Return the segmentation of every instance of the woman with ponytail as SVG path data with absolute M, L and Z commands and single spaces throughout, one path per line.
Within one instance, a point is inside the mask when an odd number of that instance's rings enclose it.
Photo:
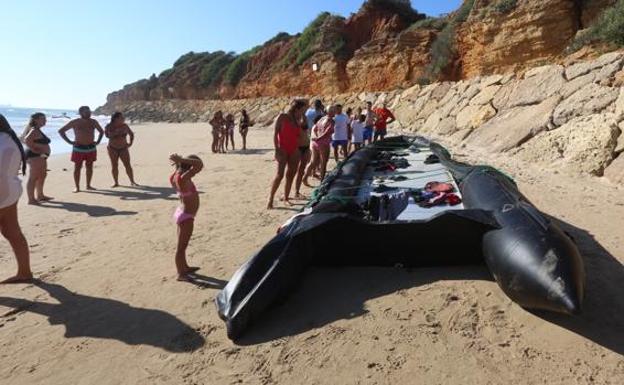
M 3 115 L 0 114 L 0 166 L 0 211 L 0 232 L 9 242 L 16 256 L 18 267 L 16 275 L 1 282 L 5 284 L 12 283 L 24 283 L 32 281 L 33 276 L 30 267 L 30 259 L 28 245 L 19 225 L 18 219 L 17 204 L 22 192 L 21 182 L 18 176 L 20 171 L 25 175 L 26 161 L 26 156 L 20 140 Z
M 29 122 L 22 135 L 22 141 L 27 147 L 25 154 L 30 169 L 29 178 L 26 186 L 28 199 L 28 204 L 36 204 L 40 202 L 52 200 L 52 198 L 45 195 L 43 191 L 44 184 L 47 174 L 47 159 L 50 155 L 50 139 L 43 133 L 42 128 L 46 123 L 46 115 L 40 112 L 32 114 Z

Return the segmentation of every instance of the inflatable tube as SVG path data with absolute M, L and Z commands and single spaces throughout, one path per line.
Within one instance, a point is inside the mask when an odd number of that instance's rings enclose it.
M 519 192 L 515 183 L 502 173 L 488 166 L 480 166 L 472 167 L 452 161 L 447 151 L 437 144 L 432 144 L 432 149 L 461 182 L 460 187 L 466 208 L 487 210 L 492 213 L 501 228 L 486 233 L 483 240 L 483 254 L 489 268 L 502 290 L 515 302 L 524 308 L 545 310 L 570 314 L 580 313 L 584 294 L 585 276 L 583 261 L 574 243 L 562 230 L 546 217 Z
M 548 310 L 572 314 L 579 312 L 583 297 L 584 273 L 581 257 L 570 239 L 527 200 L 508 177 L 488 166 L 471 166 L 453 161 L 445 148 L 420 138 L 395 137 L 378 142 L 355 153 L 330 173 L 318 189 L 307 210 L 288 221 L 274 238 L 237 271 L 216 299 L 218 314 L 226 322 L 228 338 L 237 339 L 273 304 L 283 301 L 298 284 L 307 267 L 312 265 L 331 266 L 398 266 L 411 267 L 470 264 L 485 262 L 503 291 L 514 301 L 526 308 Z M 459 186 L 464 202 L 463 209 L 442 211 L 424 220 L 374 222 L 365 218 L 366 207 L 356 199 L 368 181 L 367 172 L 380 153 L 413 148 L 415 144 L 432 152 L 452 174 Z

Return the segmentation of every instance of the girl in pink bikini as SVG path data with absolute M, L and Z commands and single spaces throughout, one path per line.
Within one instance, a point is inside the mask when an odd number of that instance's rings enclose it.
M 175 261 L 179 281 L 188 281 L 192 279 L 191 274 L 200 269 L 197 267 L 190 267 L 186 260 L 186 250 L 194 229 L 194 219 L 198 211 L 200 202 L 198 193 L 196 187 L 192 181 L 192 177 L 199 173 L 203 167 L 203 163 L 200 158 L 195 155 L 191 155 L 186 158 L 181 157 L 177 154 L 172 154 L 169 159 L 176 168 L 170 179 L 171 185 L 176 189 L 182 205 L 175 210 L 174 219 L 178 227 L 178 240 Z
M 312 160 L 303 179 L 304 186 L 312 187 L 308 181 L 309 177 L 313 175 L 314 171 L 318 168 L 320 168 L 320 179 L 323 180 L 325 176 L 330 152 L 330 146 L 335 125 L 334 119 L 336 112 L 335 106 L 331 106 L 328 111 L 328 114 L 320 119 L 314 126 L 312 129 L 311 140 Z

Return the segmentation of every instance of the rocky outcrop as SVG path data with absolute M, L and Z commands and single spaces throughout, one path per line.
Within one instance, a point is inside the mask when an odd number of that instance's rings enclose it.
M 292 96 L 306 94 L 334 94 L 347 92 L 382 91 L 409 87 L 420 82 L 467 79 L 472 77 L 523 70 L 536 64 L 560 60 L 565 49 L 580 29 L 588 27 L 605 8 L 613 5 L 614 0 L 522 0 L 465 0 L 459 11 L 439 20 L 422 20 L 425 16 L 412 9 L 409 0 L 366 0 L 359 11 L 347 18 L 322 13 L 302 34 L 292 36 L 282 32 L 266 43 L 238 56 L 222 52 L 183 55 L 172 68 L 162 73 L 129 85 L 109 95 L 106 104 L 113 105 L 124 102 L 181 99 L 225 99 Z M 598 64 L 605 69 L 602 75 L 583 65 L 571 69 L 561 77 L 574 81 L 565 92 L 570 94 L 587 84 L 598 81 L 587 76 L 590 72 L 596 77 L 611 77 L 610 71 L 618 65 L 614 62 Z M 536 97 L 544 99 L 550 89 L 540 89 L 539 78 L 551 75 L 547 73 L 525 81 L 521 95 L 515 95 L 512 102 L 520 106 Z M 531 93 L 532 87 L 539 88 L 536 96 Z M 624 84 L 624 71 L 618 77 Z
M 614 83 L 616 75 L 624 66 L 624 53 L 609 53 L 589 62 L 579 63 L 566 67 L 557 65 L 537 67 L 520 75 L 511 74 L 486 76 L 455 82 L 442 82 L 385 92 L 341 93 L 322 97 L 327 104 L 337 102 L 350 107 L 362 106 L 366 100 L 375 103 L 387 102 L 399 120 L 392 128 L 426 135 L 453 147 L 459 146 L 489 153 L 505 153 L 530 163 L 570 171 L 605 177 L 615 183 L 624 184 L 624 89 Z M 216 110 L 236 112 L 245 107 L 258 125 L 270 125 L 279 112 L 287 107 L 290 101 L 289 97 L 222 100 L 174 100 L 121 103 L 109 107 L 123 110 L 132 120 L 208 121 Z M 110 113 L 113 109 L 99 111 Z
M 551 61 L 562 53 L 579 29 L 577 11 L 574 1 L 566 0 L 530 0 L 518 1 L 515 6 L 505 12 L 498 11 L 496 7 L 497 1 L 476 0 L 467 22 L 463 24 L 458 34 L 458 49 L 462 63 L 461 70 L 463 77 L 470 77 L 485 73 L 502 73 L 508 71 L 516 71 L 542 61 Z

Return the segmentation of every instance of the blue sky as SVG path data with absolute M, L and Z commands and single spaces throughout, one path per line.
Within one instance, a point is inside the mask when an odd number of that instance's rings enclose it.
M 104 103 L 106 95 L 126 84 L 169 68 L 180 55 L 189 51 L 209 51 L 220 50 L 241 52 L 265 41 L 281 31 L 292 33 L 299 32 L 322 11 L 328 11 L 346 16 L 357 11 L 364 0 L 326 0 L 304 1 L 276 0 L 151 0 L 109 0 L 105 1 L 85 0 L 13 0 L 3 2 L 0 30 L 0 104 L 19 106 L 74 109 L 83 104 L 89 104 L 94 107 Z M 418 11 L 431 15 L 449 12 L 457 8 L 461 0 L 411 1 Z

